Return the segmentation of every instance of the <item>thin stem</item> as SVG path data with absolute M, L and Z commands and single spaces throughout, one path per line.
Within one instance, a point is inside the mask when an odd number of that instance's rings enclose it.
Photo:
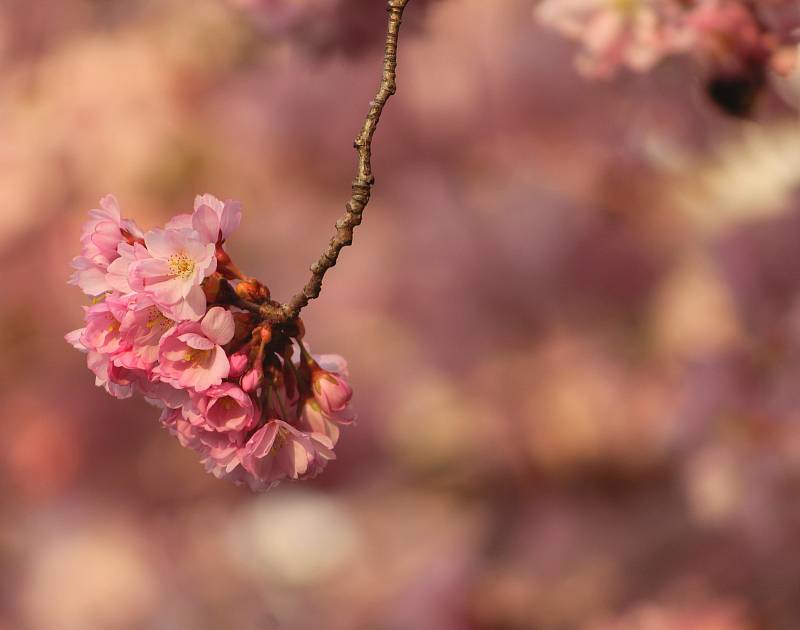
M 340 251 L 352 243 L 354 229 L 361 223 L 363 211 L 369 202 L 374 181 L 371 163 L 371 149 L 373 137 L 386 103 L 396 90 L 396 74 L 398 38 L 403 12 L 409 0 L 388 0 L 389 19 L 385 46 L 383 70 L 379 90 L 372 102 L 360 133 L 354 143 L 358 156 L 357 174 L 352 184 L 352 195 L 346 206 L 346 213 L 336 222 L 336 232 L 323 253 L 310 268 L 311 276 L 301 291 L 295 294 L 288 303 L 278 305 L 268 304 L 261 306 L 260 314 L 266 319 L 274 323 L 283 323 L 295 319 L 310 300 L 319 296 L 325 273 L 336 264 Z

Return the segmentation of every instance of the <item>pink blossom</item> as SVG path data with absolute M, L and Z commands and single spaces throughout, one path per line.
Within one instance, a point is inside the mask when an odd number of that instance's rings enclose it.
M 117 246 L 129 238 L 142 238 L 141 231 L 133 221 L 122 218 L 117 200 L 111 194 L 100 200 L 100 209 L 94 209 L 89 212 L 89 220 L 83 225 L 80 239 L 82 247 L 81 255 L 73 259 L 73 267 L 75 271 L 68 282 L 78 286 L 88 295 L 99 295 L 111 288 L 106 281 L 105 273 L 110 263 L 118 257 Z
M 210 387 L 201 395 L 195 397 L 192 414 L 189 418 L 193 424 L 199 424 L 211 430 L 221 432 L 241 431 L 251 428 L 255 420 L 256 408 L 250 396 L 235 384 L 225 382 L 219 385 Z
M 125 347 L 126 343 L 120 332 L 120 322 L 114 315 L 108 303 L 104 301 L 86 308 L 85 312 L 86 326 L 83 330 L 80 340 L 85 347 L 103 354 L 115 354 Z
M 72 266 L 75 271 L 69 279 L 69 283 L 76 285 L 85 293 L 92 296 L 97 296 L 111 289 L 106 279 L 105 268 L 102 264 L 99 264 L 84 256 L 78 256 L 73 259 Z
M 206 298 L 201 286 L 202 281 L 216 269 L 215 245 L 204 242 L 195 230 L 184 229 L 152 230 L 145 235 L 145 244 L 151 257 L 130 263 L 128 280 L 132 290 L 149 295 L 168 317 L 177 321 L 190 320 L 195 321 L 201 318 L 206 308 Z
M 340 426 L 352 422 L 346 362 L 334 354 L 311 359 L 306 351 L 301 373 L 289 368 L 287 356 L 297 365 L 301 355 L 295 338 L 232 306 L 230 294 L 218 289 L 223 277 L 241 275 L 227 253 L 220 249 L 226 237 L 240 224 L 240 205 L 205 195 L 196 198 L 194 213 L 175 216 L 164 229 L 152 230 L 143 236 L 136 226 L 121 218 L 115 201 L 110 196 L 101 202 L 102 209 L 93 211 L 82 235 L 82 255 L 76 259 L 73 281 L 103 297 L 84 309 L 84 326 L 65 335 L 65 340 L 86 355 L 87 366 L 95 376 L 95 383 L 119 399 L 138 393 L 161 410 L 161 421 L 183 446 L 194 450 L 209 473 L 256 490 L 269 488 L 282 479 L 312 478 L 335 456 L 332 450 L 339 437 Z M 265 361 L 271 366 L 284 365 L 283 379 L 277 371 L 265 384 Z M 264 294 L 252 297 L 257 300 L 269 295 L 267 288 L 254 281 Z M 218 259 L 227 267 L 215 274 Z
M 249 358 L 246 352 L 239 351 L 229 356 L 230 370 L 229 376 L 232 378 L 239 378 L 245 371 L 249 363 Z
M 298 428 L 311 433 L 316 433 L 324 435 L 328 437 L 333 445 L 337 444 L 340 434 L 340 430 L 336 418 L 329 416 L 322 411 L 318 402 L 312 398 L 308 398 L 304 402 L 301 408 L 298 423 Z
M 219 478 L 230 478 L 237 482 L 236 473 L 237 469 L 242 472 L 240 468 L 241 447 L 226 434 L 205 432 L 201 452 L 203 456 L 201 460 L 207 471 Z
M 64 337 L 66 341 L 76 349 L 82 352 L 87 352 L 88 348 L 82 343 L 81 339 L 84 333 L 85 328 L 81 328 L 68 332 Z
M 113 359 L 116 364 L 133 369 L 150 370 L 158 360 L 160 341 L 163 335 L 176 323 L 164 316 L 149 296 L 142 294 L 130 294 L 126 296 L 111 296 L 105 300 L 109 308 L 119 322 L 119 334 L 127 341 L 127 348 Z
M 281 419 L 274 419 L 269 421 L 252 436 L 241 451 L 241 464 L 255 478 L 257 487 L 270 487 L 285 478 L 296 479 L 314 477 L 322 470 L 329 460 L 335 459 L 332 441 L 326 436 L 314 433 L 310 434 L 302 432 Z
M 161 419 L 162 424 L 176 437 L 182 446 L 195 450 L 201 457 L 201 461 L 209 472 L 220 478 L 228 477 L 240 464 L 240 448 L 243 441 L 243 434 L 235 433 L 220 433 L 209 431 L 195 425 L 188 419 L 185 411 L 167 408 L 162 412 Z
M 226 344 L 232 339 L 234 331 L 234 322 L 231 312 L 221 307 L 212 307 L 200 322 L 183 322 L 165 334 L 160 343 L 159 364 L 155 370 L 161 379 L 179 388 L 191 388 L 197 391 L 203 391 L 214 385 L 219 385 L 229 374 L 229 361 L 222 346 Z
M 87 355 L 87 366 L 95 375 L 95 384 L 102 387 L 112 396 L 122 399 L 130 397 L 133 393 L 137 383 L 138 376 L 136 372 L 113 364 L 109 355 L 90 350 Z
M 209 194 L 195 197 L 194 212 L 192 216 L 192 226 L 206 242 L 214 244 L 224 242 L 228 237 L 239 225 L 241 221 L 241 203 L 230 200 L 223 202 Z
M 298 428 L 327 436 L 335 446 L 338 441 L 340 431 L 339 426 L 353 424 L 355 415 L 349 405 L 352 394 L 352 390 L 346 380 L 348 374 L 347 365 L 344 359 L 337 355 L 321 355 L 314 357 L 315 362 L 312 366 L 312 385 L 310 394 L 305 397 L 299 408 Z
M 352 418 L 348 405 L 352 395 L 352 390 L 346 379 L 348 373 L 345 360 L 337 355 L 322 355 L 315 358 L 320 366 L 312 370 L 312 391 L 316 402 L 323 413 L 331 417 L 336 416 L 345 419 Z
M 257 361 L 253 367 L 243 375 L 241 382 L 242 388 L 247 392 L 251 393 L 256 391 L 260 387 L 264 377 L 263 368 L 261 361 Z
M 146 402 L 161 409 L 167 409 L 178 410 L 189 403 L 190 398 L 188 390 L 182 389 L 178 389 L 169 384 L 158 379 L 158 376 L 151 372 L 147 373 L 146 378 L 142 378 L 137 382 L 137 386 L 144 398 Z
M 687 50 L 691 44 L 691 36 L 681 22 L 681 5 L 672 0 L 545 0 L 536 7 L 535 15 L 540 22 L 581 43 L 583 48 L 577 59 L 578 69 L 583 73 L 594 78 L 606 78 L 612 76 L 620 65 L 636 71 L 647 71 L 666 55 Z
M 713 65 L 716 72 L 735 74 L 747 70 L 750 64 L 762 65 L 768 60 L 772 51 L 767 37 L 753 12 L 743 4 L 727 0 L 707 0 L 698 4 L 686 17 L 687 26 L 694 34 L 696 42 L 695 52 Z
M 131 264 L 139 260 L 143 260 L 151 258 L 145 246 L 138 242 L 131 244 L 124 242 L 118 246 L 119 257 L 109 264 L 105 277 L 105 281 L 109 287 L 123 294 L 126 294 L 134 292 L 129 283 L 129 271 Z

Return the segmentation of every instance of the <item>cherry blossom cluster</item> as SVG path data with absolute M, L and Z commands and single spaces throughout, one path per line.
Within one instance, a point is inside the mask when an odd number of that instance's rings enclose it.
M 115 197 L 105 196 L 81 229 L 81 254 L 74 259 L 71 281 L 94 299 L 84 310 L 85 326 L 66 335 L 67 341 L 87 355 L 87 364 L 99 386 L 118 399 L 138 393 L 162 410 L 160 421 L 185 446 L 195 450 L 210 473 L 257 490 L 267 489 L 283 479 L 314 478 L 335 455 L 333 451 L 339 437 L 339 427 L 354 422 L 346 362 L 337 355 L 312 356 L 304 345 L 301 319 L 277 325 L 261 317 L 258 305 L 270 302 L 268 287 L 241 273 L 224 248 L 225 241 L 241 222 L 240 204 L 206 195 L 196 197 L 193 213 L 175 216 L 162 228 L 143 232 L 133 221 L 123 218 Z
M 622 67 L 641 72 L 649 70 L 665 56 L 685 53 L 698 61 L 709 75 L 709 91 L 716 101 L 747 97 L 762 86 L 769 70 L 784 76 L 791 73 L 797 65 L 800 18 L 800 7 L 795 0 L 758 0 L 754 2 L 742 0 L 543 0 L 534 11 L 539 21 L 582 45 L 576 61 L 580 73 L 593 78 L 609 78 Z

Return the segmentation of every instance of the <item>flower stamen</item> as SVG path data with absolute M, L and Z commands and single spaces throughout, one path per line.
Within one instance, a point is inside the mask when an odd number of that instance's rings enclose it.
M 170 255 L 168 261 L 171 276 L 176 276 L 185 279 L 190 277 L 194 273 L 195 263 L 184 251 Z

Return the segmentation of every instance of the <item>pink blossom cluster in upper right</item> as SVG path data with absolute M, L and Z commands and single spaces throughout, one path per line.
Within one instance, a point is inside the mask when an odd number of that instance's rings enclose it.
M 686 54 L 697 60 L 709 77 L 709 91 L 714 99 L 735 96 L 747 88 L 761 88 L 769 71 L 784 75 L 791 73 L 797 64 L 800 23 L 800 4 L 793 0 L 759 0 L 755 2 L 740 0 L 542 0 L 533 11 L 539 22 L 580 43 L 581 49 L 576 59 L 578 70 L 589 78 L 610 78 L 621 68 L 642 72 L 650 69 L 668 55 Z

